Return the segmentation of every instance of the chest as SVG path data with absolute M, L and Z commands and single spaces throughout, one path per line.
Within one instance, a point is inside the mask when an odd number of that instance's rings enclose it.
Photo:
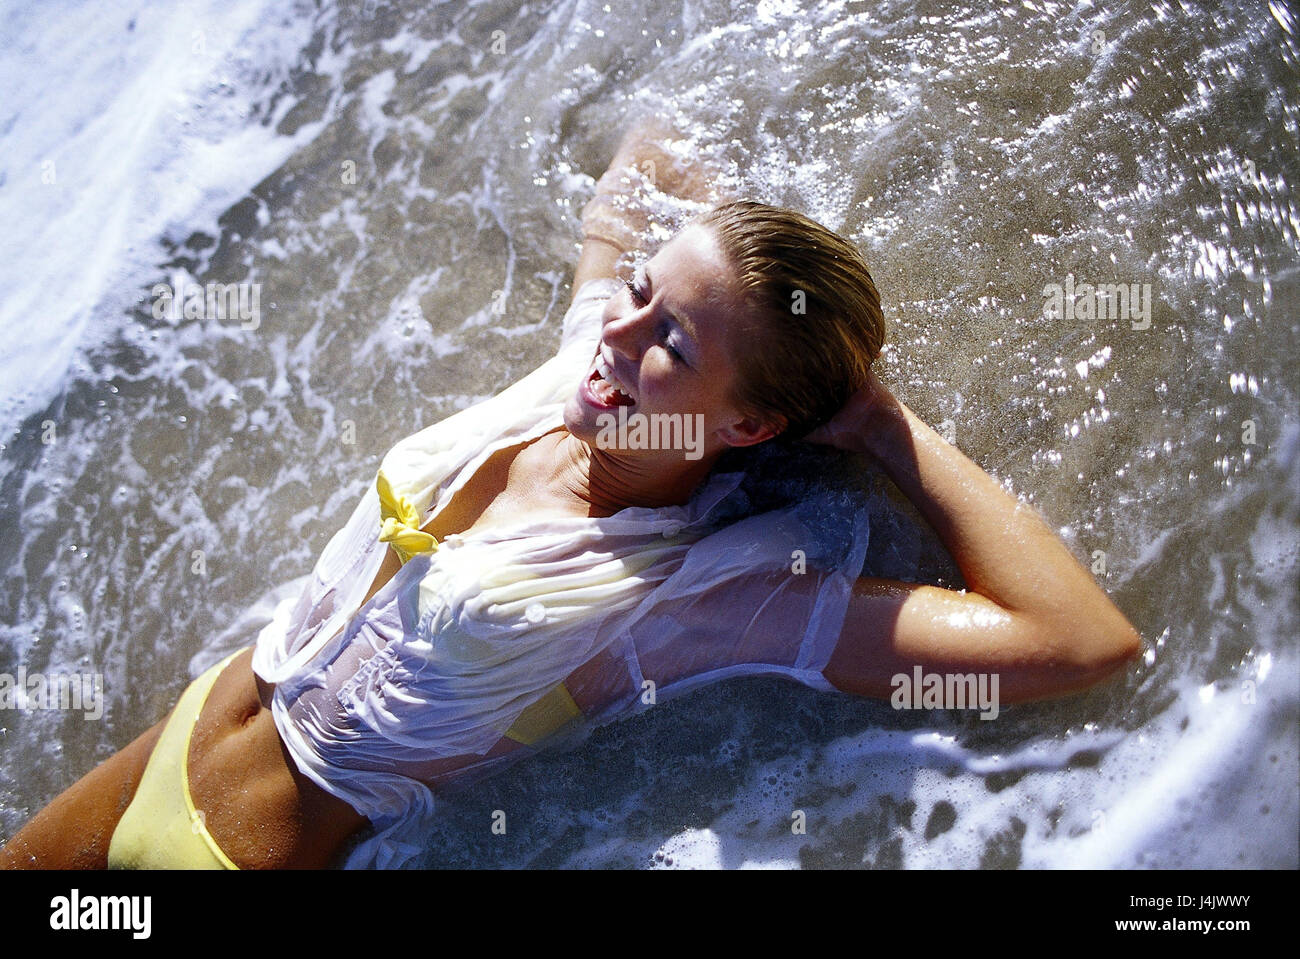
M 525 451 L 537 450 L 539 443 L 518 445 L 497 450 L 482 463 L 444 506 L 420 528 L 441 542 L 452 534 L 464 534 L 515 521 L 536 502 L 539 484 L 538 473 L 528 461 Z M 388 550 L 382 564 L 365 597 L 365 603 L 388 582 L 401 566 L 395 551 Z
M 461 486 L 446 505 L 422 526 L 422 530 L 432 535 L 441 542 L 449 535 L 466 533 L 475 528 L 485 528 L 498 521 L 509 508 L 509 504 L 518 499 L 518 491 L 511 488 L 510 479 L 511 466 L 522 448 L 517 446 L 498 450 L 482 463 L 468 481 Z

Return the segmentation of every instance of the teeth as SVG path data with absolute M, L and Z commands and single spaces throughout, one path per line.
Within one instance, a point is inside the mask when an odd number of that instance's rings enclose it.
M 603 356 L 598 353 L 596 360 L 596 367 L 597 371 L 601 376 L 604 379 L 618 391 L 626 396 L 630 399 L 632 398 L 630 391 L 616 378 L 609 366 L 603 358 Z

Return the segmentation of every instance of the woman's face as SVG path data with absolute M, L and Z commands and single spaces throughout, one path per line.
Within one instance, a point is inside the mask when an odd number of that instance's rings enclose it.
M 753 445 L 773 435 L 773 431 L 740 414 L 730 402 L 737 371 L 734 357 L 744 346 L 742 300 L 720 247 L 708 227 L 693 224 L 664 246 L 655 257 L 636 271 L 630 286 L 606 301 L 602 316 L 602 334 L 593 360 L 573 397 L 566 404 L 565 421 L 569 431 L 590 444 L 612 448 L 598 441 L 602 423 L 610 423 L 609 414 L 622 420 L 624 406 L 629 427 L 639 414 L 652 430 L 674 413 L 692 418 L 688 430 L 699 430 L 704 456 L 731 446 Z

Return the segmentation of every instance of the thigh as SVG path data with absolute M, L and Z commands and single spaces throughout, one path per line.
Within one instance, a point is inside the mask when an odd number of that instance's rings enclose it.
M 17 832 L 0 850 L 0 869 L 106 869 L 108 850 L 114 830 L 133 797 L 154 746 L 165 724 L 164 718 L 119 752 L 105 761 L 62 793 Z

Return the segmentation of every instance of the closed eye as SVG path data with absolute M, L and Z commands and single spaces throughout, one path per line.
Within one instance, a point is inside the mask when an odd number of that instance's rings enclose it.
M 633 301 L 644 305 L 648 302 L 644 296 L 638 291 L 634 283 L 630 280 L 624 279 L 625 284 Z
M 662 327 L 661 339 L 666 350 L 675 362 L 685 364 L 685 359 L 681 352 L 671 344 L 671 328 L 666 324 Z M 630 296 L 634 304 L 646 305 L 649 301 L 637 288 L 633 281 L 625 279 L 623 281 L 628 290 Z
M 684 363 L 685 361 L 683 355 L 672 345 L 670 328 L 665 324 L 661 337 L 662 341 L 665 348 L 675 362 Z

